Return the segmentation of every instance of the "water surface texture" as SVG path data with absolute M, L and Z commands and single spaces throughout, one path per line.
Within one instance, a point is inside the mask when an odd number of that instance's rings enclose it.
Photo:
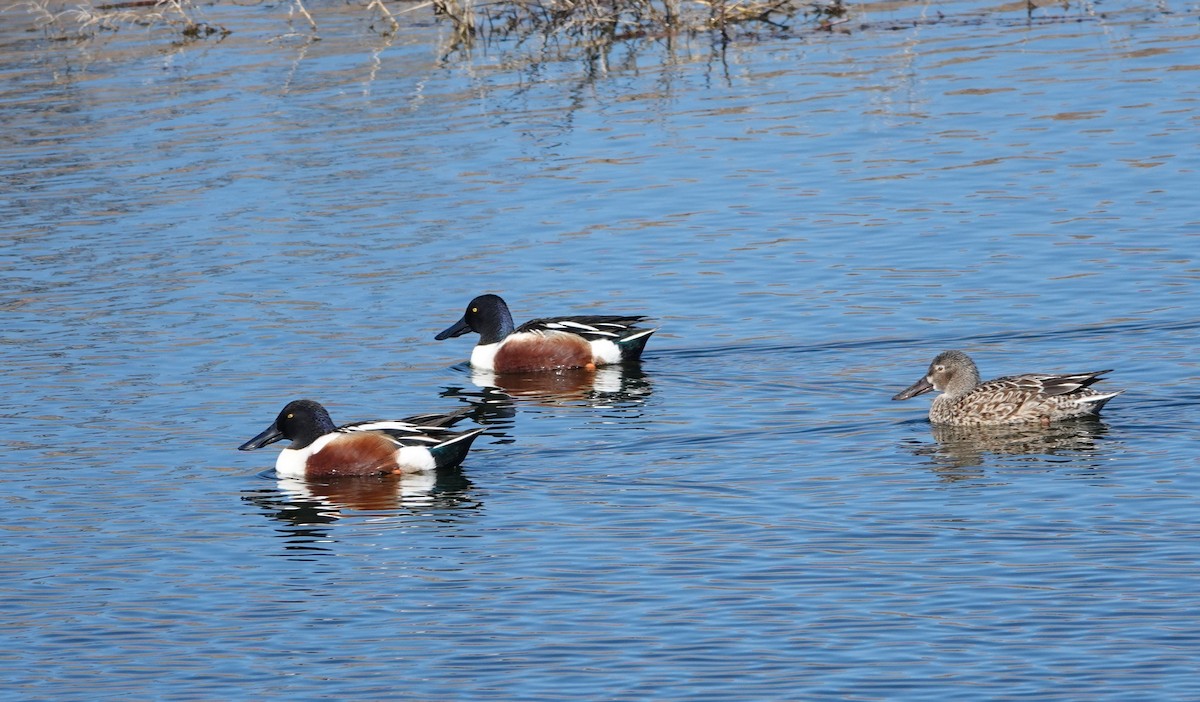
M 83 42 L 50 41 L 10 13 L 0 23 L 0 385 L 5 489 L 0 501 L 0 681 L 11 699 L 197 699 L 1192 700 L 1200 698 L 1200 421 L 1200 204 L 1200 26 L 1196 4 L 1050 7 L 1034 15 L 961 4 L 869 7 L 846 30 L 718 44 L 707 39 L 616 48 L 606 64 L 538 60 L 511 46 L 447 54 L 440 27 L 418 26 L 381 38 L 352 7 L 321 9 L 322 42 L 283 38 L 285 7 L 207 7 L 209 19 L 235 29 L 225 40 L 176 43 L 140 28 Z M 274 479 L 275 449 L 235 451 L 296 397 L 319 399 L 342 422 L 469 407 L 487 430 L 459 472 L 387 482 L 316 485 Z M 478 292 L 504 294 L 517 318 L 596 312 L 652 314 L 659 326 L 640 368 L 494 381 L 465 367 L 473 337 L 433 341 Z M 1123 390 L 1099 420 L 1031 432 L 946 432 L 927 423 L 928 397 L 892 402 L 947 347 L 970 352 L 986 377 L 1023 372 L 1115 369 L 1100 387 Z

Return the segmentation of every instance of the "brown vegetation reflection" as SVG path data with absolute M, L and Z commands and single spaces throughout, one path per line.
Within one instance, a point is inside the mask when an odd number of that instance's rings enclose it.
M 602 53 L 618 44 L 647 39 L 670 46 L 677 39 L 708 35 L 723 43 L 732 39 L 751 40 L 761 37 L 863 29 L 898 29 L 934 23 L 977 23 L 997 18 L 1032 22 L 1079 21 L 1097 18 L 1090 6 L 1056 0 L 1012 0 L 988 6 L 972 6 L 951 14 L 929 11 L 928 3 L 911 0 L 888 0 L 850 4 L 844 0 L 426 0 L 415 2 L 363 0 L 343 8 L 322 6 L 310 11 L 303 0 L 288 0 L 280 10 L 280 37 L 295 36 L 310 40 L 321 40 L 322 16 L 356 13 L 372 31 L 384 36 L 394 36 L 407 25 L 444 24 L 451 28 L 448 52 L 499 41 L 527 42 L 542 54 L 550 47 L 561 53 Z M 207 20 L 202 4 L 187 0 L 0 0 L 0 13 L 26 16 L 31 28 L 38 27 L 54 38 L 87 37 L 128 27 L 165 27 L 186 41 L 223 38 L 240 28 Z
M 358 6 L 373 30 L 386 36 L 400 31 L 406 22 L 426 22 L 429 16 L 452 27 L 454 47 L 469 46 L 479 41 L 545 36 L 559 42 L 609 44 L 636 38 L 660 38 L 717 31 L 725 36 L 739 26 L 756 26 L 786 30 L 799 18 L 808 26 L 827 29 L 846 20 L 847 10 L 843 0 L 498 0 L 479 2 L 472 0 L 432 0 L 387 4 L 381 0 L 370 0 Z M 210 24 L 196 0 L 93 0 L 80 3 L 69 0 L 27 0 L 0 6 L 7 10 L 24 10 L 36 25 L 64 34 L 82 36 L 134 26 L 171 28 L 187 39 L 222 37 L 234 31 L 237 27 Z M 321 16 L 326 7 L 311 13 L 303 0 L 288 0 L 285 20 L 301 19 L 311 39 L 320 39 Z

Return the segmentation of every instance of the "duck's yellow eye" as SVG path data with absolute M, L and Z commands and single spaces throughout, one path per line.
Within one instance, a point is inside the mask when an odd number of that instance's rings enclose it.
M 287 419 L 292 419 L 294 416 L 295 415 L 290 413 L 287 415 Z
M 472 308 L 471 311 L 472 313 L 476 313 L 478 312 L 478 308 Z

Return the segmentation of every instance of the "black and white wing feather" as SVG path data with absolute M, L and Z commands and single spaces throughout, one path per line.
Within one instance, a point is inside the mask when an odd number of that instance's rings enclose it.
M 647 330 L 637 327 L 638 324 L 648 318 L 646 316 L 592 315 L 554 318 L 542 318 L 529 321 L 517 328 L 515 332 L 544 332 L 555 331 L 575 334 L 592 341 L 604 340 L 617 341 Z
M 450 413 L 433 413 L 417 415 L 400 420 L 388 420 L 357 422 L 344 425 L 338 428 L 338 432 L 346 433 L 361 432 L 374 432 L 384 434 L 401 446 L 431 446 L 443 443 L 462 433 L 451 429 L 452 425 L 469 414 L 470 408 L 464 408 Z

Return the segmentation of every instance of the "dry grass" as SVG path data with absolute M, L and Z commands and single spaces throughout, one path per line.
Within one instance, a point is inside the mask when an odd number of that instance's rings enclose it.
M 364 18 L 383 18 L 370 25 L 385 35 L 398 32 L 406 16 L 432 15 L 452 28 L 454 46 L 468 47 L 479 41 L 539 36 L 565 42 L 606 43 L 642 38 L 668 37 L 686 33 L 718 32 L 725 37 L 738 26 L 753 26 L 782 30 L 797 17 L 807 18 L 816 27 L 833 15 L 829 8 L 835 8 L 837 17 L 845 14 L 844 0 L 426 0 L 397 9 L 397 1 L 371 0 L 363 6 Z M 227 35 L 231 30 L 205 22 L 194 0 L 18 0 L 3 8 L 4 13 L 23 12 L 54 38 L 86 37 L 131 27 L 168 28 L 187 40 Z M 318 39 L 318 21 L 301 0 L 289 0 L 288 16 L 302 20 L 309 38 Z

